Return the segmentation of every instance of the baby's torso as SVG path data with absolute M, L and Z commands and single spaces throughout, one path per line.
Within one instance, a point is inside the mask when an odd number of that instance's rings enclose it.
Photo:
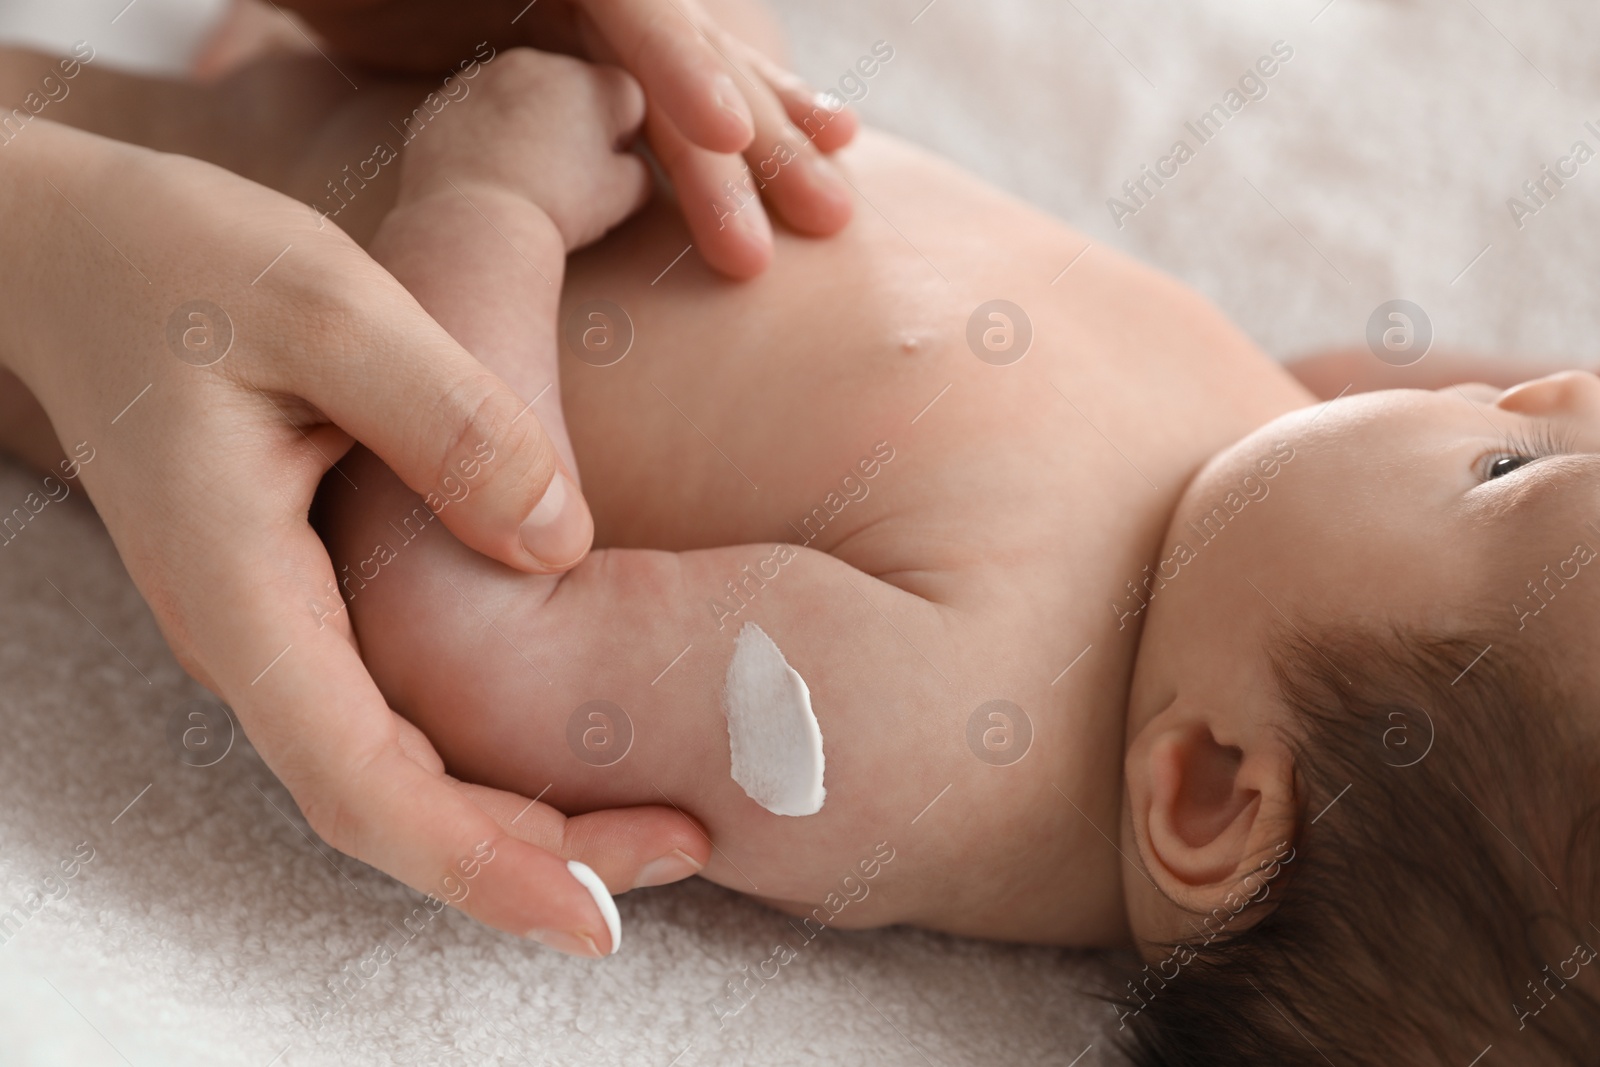
M 755 542 L 802 542 L 943 606 L 953 624 L 947 647 L 919 649 L 915 668 L 939 673 L 951 705 L 941 717 L 967 723 L 963 758 L 948 768 L 949 791 L 923 798 L 927 782 L 909 775 L 905 802 L 936 801 L 914 824 L 884 829 L 890 841 L 934 833 L 959 856 L 1005 864 L 1059 886 L 1062 896 L 1104 900 L 1038 938 L 1088 944 L 1120 938 L 1120 893 L 1090 892 L 1132 872 L 1116 870 L 1124 705 L 1139 626 L 1130 584 L 1143 576 L 1184 482 L 1211 453 L 1309 397 L 1196 294 L 919 152 L 883 136 L 864 135 L 842 160 L 859 194 L 851 226 L 826 242 L 780 236 L 774 266 L 754 282 L 717 280 L 693 252 L 675 213 L 660 204 L 570 264 L 562 312 L 562 395 L 600 545 L 678 550 Z M 720 589 L 706 589 L 708 609 L 736 625 L 743 601 Z M 903 738 L 881 735 L 886 769 L 905 757 Z M 886 772 L 881 789 L 901 788 Z

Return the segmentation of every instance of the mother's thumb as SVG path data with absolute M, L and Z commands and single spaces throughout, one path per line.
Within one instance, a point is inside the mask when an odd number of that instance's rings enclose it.
M 502 382 L 445 335 L 401 353 L 369 353 L 357 381 L 347 374 L 308 390 L 306 398 L 379 457 L 424 500 L 424 504 L 466 545 L 516 569 L 537 573 L 567 571 L 587 554 L 593 538 L 593 520 L 582 494 L 534 413 Z

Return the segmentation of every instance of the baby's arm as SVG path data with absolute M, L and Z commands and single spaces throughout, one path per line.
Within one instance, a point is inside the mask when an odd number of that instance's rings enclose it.
M 1341 395 L 1390 389 L 1436 389 L 1478 381 L 1503 389 L 1572 367 L 1544 358 L 1496 356 L 1450 351 L 1431 351 L 1415 362 L 1401 367 L 1382 361 L 1365 347 L 1321 351 L 1286 363 L 1285 368 L 1319 399 L 1326 400 Z
M 373 238 L 370 251 L 461 344 L 530 403 L 539 402 L 538 414 L 570 473 L 577 477 L 559 403 L 555 322 L 567 252 L 593 242 L 640 206 L 650 191 L 644 162 L 624 149 L 642 123 L 645 101 L 636 83 L 620 70 L 519 48 L 496 55 L 460 101 L 447 104 L 429 121 L 426 102 L 407 125 L 399 197 Z

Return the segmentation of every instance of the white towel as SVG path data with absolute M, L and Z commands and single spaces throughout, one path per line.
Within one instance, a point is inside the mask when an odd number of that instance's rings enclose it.
M 1093 962 L 1064 951 L 987 944 L 906 930 L 823 934 L 722 1027 L 727 983 L 755 969 L 789 928 L 783 917 L 716 887 L 695 883 L 621 897 L 625 952 L 599 964 L 568 960 L 444 913 L 319 1029 L 310 998 L 397 933 L 417 896 L 311 839 L 292 803 L 242 738 L 214 768 L 180 764 L 165 734 L 200 689 L 181 675 L 93 515 L 77 497 L 46 508 L 0 556 L 0 912 L 40 902 L 0 947 L 0 1065 L 638 1064 L 1068 1064 L 1110 1064 L 1111 1009 L 1078 993 L 1100 975 Z M 788 1 L 781 10 L 803 73 L 829 88 L 881 39 L 895 48 L 858 105 L 869 120 L 916 140 L 1200 288 L 1276 355 L 1360 340 L 1378 303 L 1408 297 L 1429 312 L 1440 344 L 1571 357 L 1594 354 L 1600 159 L 1587 164 L 1517 229 L 1506 201 L 1566 153 L 1600 111 L 1597 9 L 1587 4 L 1220 0 L 1113 3 L 1108 0 L 898 0 L 868 8 L 842 0 Z M 172 70 L 203 33 L 213 0 L 0 0 L 0 36 L 53 46 L 87 38 L 114 61 Z M 1119 229 L 1105 206 L 1279 40 L 1295 55 Z M 0 513 L 21 502 L 36 480 L 13 465 L 0 465 Z

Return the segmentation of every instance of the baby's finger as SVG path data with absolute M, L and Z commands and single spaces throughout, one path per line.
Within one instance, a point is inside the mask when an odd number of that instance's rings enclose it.
M 754 184 L 742 160 L 737 156 L 710 152 L 691 143 L 664 114 L 651 105 L 645 124 L 649 145 L 671 180 L 693 242 L 712 269 L 734 278 L 748 278 L 760 274 L 772 260 L 774 236 Z
M 644 92 L 639 82 L 625 70 L 613 65 L 595 64 L 587 67 L 599 98 L 597 105 L 604 115 L 605 128 L 618 148 L 625 146 L 637 134 L 644 120 L 646 105 Z
M 533 803 L 516 795 L 478 785 L 458 782 L 455 787 L 491 816 L 510 835 L 571 860 L 580 861 L 595 871 L 613 893 L 670 883 L 691 876 L 703 868 L 710 857 L 711 843 L 699 825 L 686 815 L 670 807 L 654 806 L 601 810 L 569 818 L 547 803 Z M 553 791 L 546 796 L 559 800 Z
M 697 7 L 686 0 L 580 0 L 581 6 L 621 65 L 637 78 L 654 105 L 659 107 L 689 142 L 715 152 L 738 152 L 749 144 L 754 127 L 742 90 L 692 18 L 701 17 Z
M 836 232 L 848 222 L 853 208 L 849 187 L 802 130 L 791 123 L 780 100 L 768 86 L 762 83 L 746 95 L 755 114 L 756 137 L 745 153 L 746 162 L 762 190 L 762 196 L 794 230 L 819 237 Z

